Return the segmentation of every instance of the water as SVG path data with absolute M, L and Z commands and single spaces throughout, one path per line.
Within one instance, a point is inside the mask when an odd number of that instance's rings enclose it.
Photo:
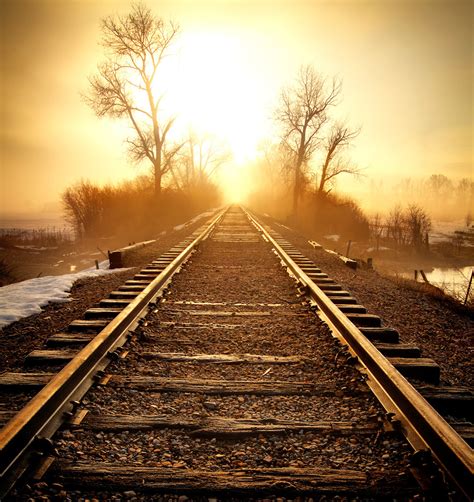
M 35 230 L 43 228 L 60 228 L 68 226 L 65 221 L 61 218 L 46 218 L 26 219 L 22 219 L 0 218 L 0 228 L 5 229 L 14 229 L 31 230 Z
M 72 238 L 74 234 L 72 228 L 62 218 L 49 218 L 27 219 L 14 219 L 0 218 L 0 236 L 22 236 L 26 239 L 31 238 L 35 232 L 47 235 L 61 234 L 65 237 Z
M 439 287 L 452 296 L 464 299 L 472 272 L 474 268 L 473 265 L 461 268 L 436 268 L 431 272 L 426 274 L 428 281 L 434 285 Z M 471 292 L 470 297 L 474 296 L 471 284 Z
M 438 287 L 451 296 L 464 301 L 471 274 L 474 269 L 474 265 L 460 268 L 435 268 L 429 272 L 425 272 L 426 277 L 431 284 Z M 471 286 L 470 299 L 474 298 L 474 281 Z M 413 279 L 413 273 L 403 273 L 402 275 L 407 278 Z

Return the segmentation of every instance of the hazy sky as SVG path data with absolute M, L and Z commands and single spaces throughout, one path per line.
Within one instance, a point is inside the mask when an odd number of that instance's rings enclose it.
M 339 76 L 343 81 L 343 100 L 336 114 L 362 129 L 351 156 L 366 169 L 367 177 L 424 176 L 439 172 L 452 177 L 473 176 L 473 53 L 473 2 L 465 1 L 380 0 L 376 1 L 264 0 L 149 0 L 146 4 L 159 16 L 177 21 L 183 30 L 169 73 L 169 99 L 180 118 L 180 126 L 184 131 L 191 122 L 198 129 L 222 135 L 233 149 L 239 166 L 249 159 L 261 139 L 272 134 L 271 117 L 281 86 L 290 83 L 301 64 L 311 64 L 323 74 Z M 115 182 L 146 170 L 129 165 L 122 142 L 128 131 L 121 124 L 97 118 L 80 99 L 80 92 L 87 89 L 87 79 L 103 56 L 100 40 L 100 19 L 111 14 L 128 12 L 131 2 L 104 0 L 1 0 L 1 107 L 0 128 L 1 170 L 0 213 L 41 211 L 53 208 L 64 188 L 83 177 L 98 182 Z M 236 186 L 238 174 L 231 179 Z

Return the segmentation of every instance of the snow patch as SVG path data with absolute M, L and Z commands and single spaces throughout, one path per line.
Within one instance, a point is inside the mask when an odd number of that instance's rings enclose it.
M 340 238 L 340 235 L 336 234 L 331 234 L 333 235 L 325 235 L 324 238 L 328 240 L 335 241 L 333 242 L 338 242 Z
M 20 319 L 31 315 L 40 313 L 43 307 L 50 303 L 60 303 L 69 302 L 70 291 L 74 283 L 78 280 L 84 278 L 100 276 L 123 271 L 128 269 L 116 269 L 110 270 L 105 268 L 108 264 L 108 259 L 99 264 L 99 270 L 94 267 L 75 273 L 66 274 L 57 276 L 48 276 L 40 277 L 1 287 L 0 290 L 0 328 Z

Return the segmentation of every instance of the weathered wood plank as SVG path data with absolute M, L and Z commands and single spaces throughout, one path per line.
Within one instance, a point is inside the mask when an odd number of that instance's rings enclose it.
M 329 297 L 330 300 L 335 304 L 339 306 L 340 305 L 356 305 L 358 304 L 357 300 L 353 297 Z
M 225 317 L 236 317 L 259 316 L 266 316 L 268 317 L 272 315 L 272 312 L 268 311 L 242 311 L 238 312 L 230 311 L 222 311 L 214 310 L 216 311 L 209 310 L 205 311 L 193 310 L 179 310 L 175 309 L 173 310 L 166 310 L 167 314 L 179 315 L 202 316 Z
M 257 354 L 189 354 L 173 352 L 166 353 L 164 352 L 142 352 L 143 357 L 164 360 L 162 361 L 179 362 L 211 363 L 222 364 L 236 364 L 240 363 L 261 364 L 299 364 L 308 360 L 299 356 L 273 356 Z
M 182 490 L 194 492 L 200 491 L 241 490 L 283 490 L 300 491 L 317 490 L 321 492 L 336 493 L 352 492 L 357 488 L 367 488 L 367 475 L 362 471 L 343 469 L 317 468 L 290 468 L 247 469 L 223 471 L 212 471 L 166 468 L 154 466 L 147 467 L 134 465 L 77 462 L 77 463 L 62 462 L 53 467 L 53 473 L 58 476 L 59 480 L 69 486 L 94 487 L 99 486 L 119 489 L 136 488 L 139 479 L 141 490 Z
M 79 350 L 69 350 L 41 349 L 39 350 L 35 350 L 29 353 L 25 358 L 25 365 L 30 366 L 34 365 L 49 364 L 53 365 L 58 364 L 62 364 L 68 362 L 76 356 Z
M 95 308 L 91 308 L 86 311 L 84 315 L 85 319 L 112 319 L 118 315 L 123 309 L 117 307 L 111 308 L 113 307 L 97 307 Z
M 342 287 L 338 284 L 318 284 L 318 286 L 321 290 L 325 292 L 328 291 L 334 292 L 337 291 L 342 291 Z
M 440 412 L 454 416 L 458 416 L 474 422 L 474 392 L 471 388 L 455 386 L 440 386 L 418 385 L 417 389 L 430 403 L 433 406 Z
M 216 302 L 198 301 L 176 300 L 167 300 L 162 302 L 163 305 L 180 305 L 203 306 L 222 306 L 245 307 L 279 307 L 288 306 L 288 303 L 245 303 L 223 302 Z
M 272 418 L 259 420 L 255 419 L 236 419 L 225 417 L 211 417 L 195 419 L 189 416 L 153 415 L 124 415 L 108 416 L 88 414 L 85 420 L 80 424 L 81 428 L 96 430 L 118 431 L 129 430 L 143 430 L 171 428 L 189 429 L 193 435 L 218 436 L 247 435 L 258 434 L 276 434 L 302 430 L 330 434 L 346 435 L 361 434 L 369 435 L 379 430 L 381 426 L 377 423 L 370 423 L 363 425 L 357 425 L 347 421 L 334 422 L 322 421 L 314 421 L 280 420 Z
M 438 384 L 440 380 L 440 367 L 436 362 L 428 358 L 408 358 L 388 357 L 389 361 L 394 365 L 397 370 L 405 376 L 429 383 Z
M 26 373 L 7 372 L 0 374 L 0 388 L 18 388 L 41 387 L 47 384 L 51 379 L 54 375 L 54 373 Z
M 217 329 L 224 330 L 240 328 L 244 325 L 240 324 L 236 324 L 214 323 L 203 323 L 179 321 L 163 321 L 159 323 L 161 327 L 169 327 L 175 329 Z M 247 329 L 251 329 L 255 326 L 251 325 L 245 328 Z
M 184 392 L 221 395 L 240 394 L 269 395 L 334 395 L 337 389 L 335 385 L 320 384 L 301 382 L 263 381 L 229 380 L 189 379 L 165 378 L 151 375 L 143 376 L 128 376 L 112 375 L 108 384 L 117 387 L 124 387 L 157 392 Z
M 417 358 L 421 358 L 421 349 L 418 347 L 410 344 L 396 343 L 385 343 L 375 342 L 376 348 L 384 355 L 388 357 Z
M 69 345 L 85 344 L 90 342 L 97 334 L 85 333 L 56 333 L 47 339 L 46 344 L 49 347 L 56 347 L 60 346 Z
M 343 312 L 347 314 L 350 313 L 363 314 L 367 313 L 367 309 L 363 306 L 358 304 L 349 304 L 343 303 L 345 304 L 339 304 L 337 305 L 339 309 Z
M 123 285 L 118 288 L 119 291 L 126 292 L 140 292 L 145 288 L 147 284 L 143 281 L 139 281 L 141 282 L 141 284 L 135 285 Z
M 110 323 L 106 320 L 84 320 L 75 320 L 70 323 L 67 329 L 68 332 L 94 332 L 96 333 L 100 331 Z
M 399 343 L 399 332 L 393 328 L 385 327 L 359 327 L 360 331 L 371 341 L 377 341 L 389 343 Z
M 295 312 L 267 311 L 227 311 L 209 310 L 205 311 L 186 309 L 179 310 L 175 309 L 171 309 L 164 311 L 164 313 L 174 315 L 188 315 L 193 316 L 216 317 L 270 317 L 279 316 L 302 317 L 307 316 L 307 313 Z
M 115 290 L 117 291 L 112 291 L 109 295 L 110 300 L 111 299 L 129 299 L 134 298 L 138 296 L 139 292 L 135 291 L 131 291 Z
M 347 291 L 340 289 L 342 290 L 336 291 L 329 291 L 325 294 L 331 299 L 336 298 L 346 297 L 350 297 L 353 295 Z
M 381 327 L 382 323 L 381 319 L 379 316 L 372 314 L 361 314 L 349 313 L 345 315 L 357 326 L 370 327 Z
M 100 301 L 99 305 L 102 307 L 120 307 L 124 308 L 128 305 L 130 304 L 131 300 L 129 299 L 104 299 Z

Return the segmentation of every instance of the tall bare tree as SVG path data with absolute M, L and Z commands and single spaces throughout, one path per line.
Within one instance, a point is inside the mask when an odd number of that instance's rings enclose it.
M 223 164 L 230 160 L 231 154 L 229 150 L 224 144 L 220 143 L 212 136 L 205 134 L 201 135 L 191 132 L 188 141 L 189 152 L 188 156 L 191 168 L 195 178 L 201 182 L 205 179 L 209 179 L 221 168 Z
M 359 174 L 360 170 L 357 166 L 342 156 L 342 153 L 352 140 L 358 136 L 360 129 L 351 129 L 341 122 L 335 122 L 332 127 L 329 134 L 323 142 L 325 154 L 321 169 L 319 181 L 318 192 L 323 193 L 329 191 L 328 187 L 334 179 L 334 178 L 343 173 L 352 174 Z
M 224 164 L 231 159 L 231 153 L 228 147 L 223 143 L 218 141 L 214 136 L 207 134 L 198 134 L 191 130 L 182 150 L 180 152 L 179 157 L 175 163 L 176 167 L 173 172 L 174 181 L 178 188 L 185 188 L 197 187 L 210 181 Z
M 158 71 L 165 57 L 169 55 L 171 46 L 180 31 L 177 25 L 154 16 L 148 8 L 141 4 L 135 4 L 130 13 L 125 16 L 108 17 L 102 20 L 102 43 L 106 53 L 106 60 L 98 66 L 98 72 L 89 79 L 90 87 L 85 99 L 99 117 L 108 116 L 115 118 L 124 118 L 128 120 L 134 132 L 134 136 L 126 140 L 131 158 L 137 162 L 148 160 L 152 165 L 155 182 L 155 196 L 160 197 L 163 177 L 172 167 L 171 159 L 179 150 L 181 145 L 169 145 L 168 134 L 174 122 L 175 117 L 163 117 L 160 108 L 162 96 L 157 89 Z
M 282 90 L 279 105 L 275 113 L 275 118 L 281 127 L 281 137 L 282 141 L 292 154 L 292 161 L 294 178 L 293 189 L 293 213 L 296 214 L 298 209 L 298 202 L 301 195 L 304 177 L 304 168 L 308 163 L 321 140 L 318 135 L 321 129 L 328 119 L 328 110 L 331 106 L 335 105 L 341 89 L 341 82 L 334 78 L 330 83 L 323 76 L 316 72 L 312 66 L 303 66 L 300 70 L 293 86 Z

